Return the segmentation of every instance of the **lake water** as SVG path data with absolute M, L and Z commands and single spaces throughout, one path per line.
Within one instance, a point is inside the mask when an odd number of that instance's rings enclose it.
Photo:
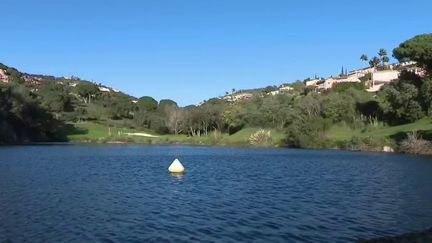
M 183 146 L 95 145 L 57 145 L 53 146 L 30 146 L 0 147 L 0 242 L 223 242 L 351 242 L 357 239 L 391 235 L 425 229 L 432 226 L 432 157 L 377 153 L 360 153 L 337 151 L 193 147 Z M 188 171 L 182 176 L 174 176 L 167 172 L 167 168 L 177 156 L 183 163 Z

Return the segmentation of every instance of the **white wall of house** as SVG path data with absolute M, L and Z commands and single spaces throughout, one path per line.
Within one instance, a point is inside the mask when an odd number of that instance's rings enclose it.
M 318 84 L 317 88 L 322 90 L 322 89 L 326 90 L 332 88 L 334 83 L 336 83 L 336 80 L 332 78 L 328 78 L 330 79 L 327 79 L 323 82 L 319 84 Z
M 400 72 L 396 70 L 387 70 L 385 71 L 380 71 L 372 73 L 372 79 L 374 83 L 387 83 L 392 81 L 393 80 L 398 79 Z
M 315 80 L 306 81 L 306 86 L 315 86 L 316 85 L 318 81 L 321 81 L 318 79 L 313 79 Z
M 360 83 L 362 81 L 356 76 L 358 75 L 354 74 L 352 75 L 351 75 L 345 78 L 341 78 L 336 80 L 337 83 L 348 83 L 346 82 L 354 83 L 352 82 L 356 83 Z
M 279 88 L 279 91 L 283 93 L 285 92 L 289 92 L 289 91 L 293 90 L 293 88 L 289 86 L 286 86 Z
M 274 91 L 269 92 L 270 95 L 274 96 L 280 94 L 280 91 L 278 90 Z
M 98 87 L 101 92 L 110 92 L 110 89 L 105 87 Z

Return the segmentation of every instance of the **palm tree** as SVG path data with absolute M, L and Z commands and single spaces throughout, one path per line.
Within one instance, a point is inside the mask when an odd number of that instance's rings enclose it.
M 362 54 L 364 55 L 361 55 L 360 60 L 361 60 L 367 63 L 368 61 L 369 60 L 367 55 L 366 54 Z
M 373 57 L 369 62 L 370 67 L 376 68 L 379 64 L 380 62 L 381 64 L 381 60 L 377 57 Z
M 383 48 L 381 48 L 378 53 L 379 56 L 383 67 L 384 66 L 389 62 L 389 59 L 387 55 L 387 51 Z

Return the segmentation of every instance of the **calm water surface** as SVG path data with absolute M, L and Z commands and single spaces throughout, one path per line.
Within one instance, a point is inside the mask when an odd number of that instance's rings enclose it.
M 105 145 L 95 146 L 67 145 L 63 146 L 38 146 L 0 147 L 0 242 L 222 242 L 351 242 L 357 239 L 390 235 L 428 228 L 432 226 L 432 158 L 391 154 L 277 149 L 255 149 L 172 146 Z M 184 164 L 188 172 L 182 176 L 172 176 L 166 171 L 170 163 L 177 156 Z

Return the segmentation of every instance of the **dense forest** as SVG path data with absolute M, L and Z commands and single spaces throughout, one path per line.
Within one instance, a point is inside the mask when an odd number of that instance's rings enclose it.
M 73 77 L 69 78 L 27 74 L 2 64 L 0 68 L 6 74 L 0 88 L 0 143 L 18 143 L 40 141 L 66 141 L 68 133 L 81 132 L 74 125 L 84 122 L 91 122 L 105 125 L 109 127 L 125 127 L 137 130 L 151 131 L 157 134 L 180 134 L 190 137 L 203 137 L 218 133 L 230 135 L 249 127 L 262 128 L 250 138 L 251 143 L 259 145 L 271 144 L 272 134 L 268 131 L 273 130 L 283 134 L 284 139 L 277 145 L 283 146 L 309 148 L 349 148 L 358 149 L 380 147 L 397 143 L 402 148 L 404 144 L 408 150 L 414 145 L 430 146 L 430 133 L 427 129 L 394 137 L 377 138 L 361 136 L 342 141 L 332 139 L 328 137 L 328 131 L 337 125 L 364 132 L 384 127 L 411 123 L 432 117 L 432 34 L 424 34 L 406 41 L 393 50 L 393 56 L 400 62 L 412 61 L 426 72 L 421 76 L 409 71 L 402 71 L 398 80 L 392 81 L 377 92 L 366 92 L 366 79 L 359 83 L 340 83 L 327 90 L 318 92 L 306 86 L 302 80 L 290 84 L 291 90 L 282 94 L 268 95 L 277 88 L 271 86 L 250 91 L 254 95 L 250 98 L 235 101 L 232 97 L 242 92 L 233 90 L 224 97 L 212 98 L 198 105 L 179 107 L 174 100 L 156 100 L 149 96 L 135 98 L 103 85 Z M 385 50 L 380 50 L 377 56 L 369 60 L 365 54 L 360 58 L 368 62 L 369 66 L 384 70 L 388 65 L 389 59 Z M 341 76 L 347 74 L 342 67 Z

